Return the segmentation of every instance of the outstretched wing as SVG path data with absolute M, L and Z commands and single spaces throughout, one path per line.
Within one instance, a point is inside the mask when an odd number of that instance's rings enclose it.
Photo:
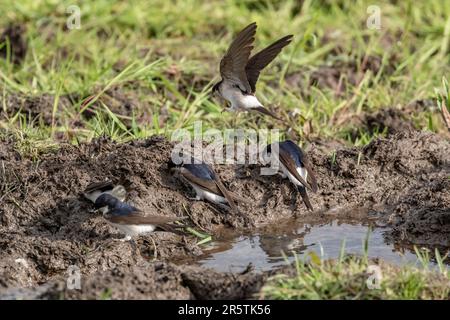
M 259 77 L 261 71 L 279 54 L 283 47 L 287 45 L 292 41 L 293 35 L 288 35 L 273 43 L 250 58 L 245 68 L 246 76 L 253 94 L 256 89 L 256 84 Z
M 244 92 L 251 93 L 251 88 L 247 78 L 246 70 L 245 69 L 253 47 L 253 42 L 257 27 L 255 22 L 246 27 L 238 34 L 229 47 L 226 53 L 220 62 L 220 73 L 222 78 L 235 84 Z

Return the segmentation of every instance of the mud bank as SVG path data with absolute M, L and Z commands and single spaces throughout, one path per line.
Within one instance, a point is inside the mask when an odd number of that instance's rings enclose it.
M 244 231 L 250 231 L 260 226 L 276 223 L 279 218 L 295 216 L 303 221 L 325 221 L 336 218 L 369 219 L 390 227 L 389 236 L 390 241 L 450 248 L 450 141 L 435 134 L 413 131 L 406 131 L 375 140 L 364 148 L 341 148 L 329 154 L 311 146 L 308 152 L 317 174 L 319 193 L 309 195 L 316 212 L 309 213 L 289 183 L 278 176 L 259 176 L 259 165 L 215 165 L 216 170 L 227 187 L 250 201 L 238 205 L 244 215 L 236 215 L 205 202 L 188 200 L 194 195 L 191 189 L 169 174 L 166 164 L 172 149 L 171 143 L 161 137 L 121 144 L 102 139 L 78 146 L 64 145 L 54 153 L 44 155 L 36 162 L 22 158 L 14 149 L 14 140 L 3 140 L 0 146 L 1 207 L 0 212 L 0 292 L 7 293 L 16 288 L 46 285 L 45 290 L 38 291 L 41 298 L 98 298 L 104 295 L 116 298 L 245 298 L 258 291 L 267 275 L 253 272 L 242 275 L 213 272 L 197 267 L 176 266 L 165 262 L 178 257 L 201 255 L 201 250 L 195 237 L 160 233 L 138 239 L 136 245 L 115 241 L 120 235 L 105 223 L 82 196 L 83 189 L 91 182 L 108 179 L 124 184 L 129 193 L 128 200 L 151 214 L 188 217 L 187 223 L 197 229 L 213 234 L 218 228 L 229 227 Z M 76 265 L 86 280 L 82 291 L 66 291 L 64 287 L 68 267 Z M 110 287 L 111 292 L 102 292 Z
M 37 287 L 24 288 L 18 289 L 14 288 L 0 291 L 0 299 L 130 299 L 241 299 L 258 298 L 259 292 L 266 281 L 274 272 L 255 273 L 251 272 L 238 274 L 234 273 L 223 273 L 199 267 L 180 267 L 170 263 L 157 262 L 153 263 L 142 263 L 137 266 L 122 266 L 85 276 L 80 277 L 81 288 L 78 290 L 73 288 L 69 289 L 67 278 L 60 277 Z M 294 270 L 285 268 L 284 273 L 293 274 Z

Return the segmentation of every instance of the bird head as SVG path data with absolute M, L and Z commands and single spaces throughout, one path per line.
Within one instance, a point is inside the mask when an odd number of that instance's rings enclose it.
M 168 168 L 171 174 L 172 174 L 176 173 L 178 168 L 182 165 L 182 162 L 178 164 L 173 161 L 173 159 L 170 159 L 168 162 Z
M 116 207 L 120 202 L 120 200 L 113 196 L 113 195 L 105 193 L 104 193 L 98 197 L 95 202 L 94 205 L 95 208 L 98 209 L 102 208 L 107 207 L 110 209 Z

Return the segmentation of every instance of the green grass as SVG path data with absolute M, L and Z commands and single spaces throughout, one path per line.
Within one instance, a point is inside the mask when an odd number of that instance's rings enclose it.
M 51 107 L 52 121 L 47 125 L 27 119 L 30 144 L 37 143 L 38 149 L 42 140 L 62 140 L 77 144 L 105 134 L 120 142 L 157 134 L 169 135 L 175 129 L 190 128 L 195 120 L 202 119 L 205 128 L 229 128 L 233 123 L 239 127 L 255 128 L 257 117 L 250 115 L 235 119 L 233 114 L 221 112 L 221 106 L 209 96 L 209 88 L 218 78 L 218 63 L 235 33 L 252 21 L 258 22 L 257 49 L 286 34 L 295 34 L 294 42 L 262 73 L 257 92 L 259 99 L 287 120 L 289 126 L 304 137 L 339 138 L 351 144 L 364 145 L 374 137 L 375 133 L 359 132 L 356 140 L 347 134 L 353 127 L 353 117 L 385 107 L 403 107 L 417 100 L 434 99 L 434 90 L 441 86 L 441 78 L 450 71 L 450 21 L 447 2 L 438 0 L 424 2 L 402 1 L 394 5 L 387 1 L 377 1 L 381 11 L 381 31 L 366 28 L 367 8 L 372 2 L 322 1 L 218 1 L 210 2 L 197 0 L 179 1 L 78 1 L 81 11 L 81 29 L 68 30 L 65 26 L 69 14 L 65 11 L 72 2 L 33 0 L 18 1 L 6 0 L 0 3 L 1 16 L 0 28 L 16 22 L 25 25 L 28 51 L 21 66 L 0 58 L 0 90 L 2 97 L 19 94 L 37 96 L 50 93 L 55 99 Z M 436 108 L 417 111 L 415 122 L 419 129 L 437 131 L 444 128 Z M 129 114 L 116 113 L 106 96 L 113 87 L 132 97 L 134 112 Z M 311 81 L 324 66 L 338 70 L 336 77 L 343 85 L 340 93 L 332 86 L 317 84 Z M 8 131 L 22 130 L 23 124 L 4 102 L 1 106 L 10 118 L 0 117 L 0 129 Z M 82 102 L 92 94 L 97 106 L 94 116 L 89 118 L 82 115 Z M 363 66 L 373 60 L 380 65 L 374 72 L 362 72 Z M 264 117 L 257 125 L 287 128 Z M 60 102 L 62 97 L 68 97 L 72 107 L 63 107 Z M 150 117 L 139 116 L 144 110 Z M 301 116 L 291 116 L 296 109 Z
M 381 261 L 373 262 L 364 257 L 343 255 L 337 260 L 322 261 L 316 255 L 312 255 L 310 261 L 297 259 L 295 263 L 296 276 L 278 275 L 270 279 L 268 283 L 264 286 L 260 294 L 262 298 L 269 299 L 400 299 L 450 299 L 450 272 L 444 265 L 437 251 L 438 271 L 429 269 L 430 261 L 429 253 L 416 251 L 422 267 L 407 265 L 399 267 L 393 266 Z M 376 265 L 380 271 L 379 285 L 370 287 L 367 284 L 368 279 L 374 274 L 373 270 L 368 269 L 368 265 Z M 375 284 L 374 280 L 369 280 L 370 284 Z

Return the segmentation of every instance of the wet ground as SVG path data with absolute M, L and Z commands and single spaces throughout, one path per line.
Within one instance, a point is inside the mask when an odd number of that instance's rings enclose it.
M 0 145 L 0 235 L 0 297 L 67 298 L 252 298 L 271 274 L 290 271 L 273 268 L 284 263 L 279 251 L 293 249 L 300 254 L 313 250 L 320 254 L 320 242 L 326 257 L 336 257 L 343 239 L 347 238 L 347 251 L 359 253 L 369 224 L 374 228 L 370 238 L 369 254 L 397 263 L 411 262 L 415 258 L 407 249 L 403 258 L 396 248 L 410 248 L 414 245 L 447 250 L 450 246 L 450 142 L 446 136 L 406 129 L 375 140 L 363 148 L 350 148 L 339 145 L 333 150 L 318 143 L 310 146 L 307 151 L 317 174 L 319 192 L 309 195 L 315 212 L 308 212 L 290 184 L 278 176 L 259 176 L 259 165 L 214 165 L 226 187 L 250 201 L 238 204 L 243 215 L 236 215 L 205 202 L 191 200 L 192 190 L 170 174 L 167 165 L 173 145 L 161 137 L 121 144 L 102 139 L 78 146 L 62 145 L 59 150 L 40 156 L 38 161 L 21 157 L 14 148 L 16 142 L 10 137 L 3 138 Z M 203 246 L 197 245 L 199 238 L 162 233 L 140 237 L 135 245 L 115 241 L 120 235 L 101 218 L 81 194 L 88 183 L 109 179 L 126 186 L 129 200 L 150 214 L 187 217 L 187 223 L 193 228 L 214 235 L 216 243 Z M 82 278 L 82 290 L 67 290 L 67 270 L 72 266 L 79 268 Z M 281 222 L 296 216 L 296 223 L 289 228 Z M 242 236 L 231 236 L 224 229 L 231 229 Z
M 389 229 L 385 227 L 361 223 L 357 221 L 343 221 L 333 220 L 327 223 L 311 224 L 303 224 L 293 219 L 287 219 L 281 222 L 284 227 L 277 230 L 271 228 L 246 235 L 240 235 L 230 230 L 217 237 L 208 245 L 203 247 L 203 254 L 198 257 L 175 261 L 180 265 L 196 265 L 224 272 L 242 272 L 250 268 L 259 271 L 267 271 L 277 269 L 303 259 L 308 260 L 310 253 L 314 252 L 323 260 L 338 259 L 344 250 L 347 254 L 360 255 L 365 255 L 365 246 L 368 245 L 367 255 L 369 259 L 381 258 L 385 261 L 399 266 L 407 264 L 418 265 L 419 261 L 412 248 L 398 243 L 391 243 L 387 241 L 384 235 Z M 435 265 L 432 261 L 430 267 Z

